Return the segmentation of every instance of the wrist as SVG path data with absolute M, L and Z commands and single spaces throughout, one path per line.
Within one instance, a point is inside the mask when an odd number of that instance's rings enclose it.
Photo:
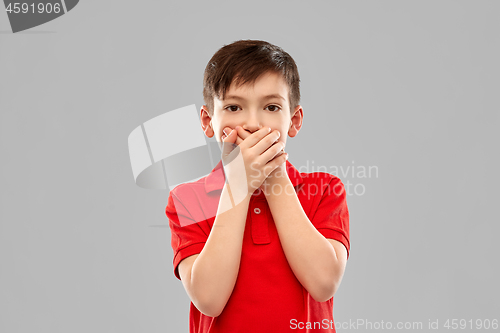
M 287 194 L 296 193 L 292 183 L 287 174 L 286 176 L 276 177 L 269 181 L 266 179 L 265 183 L 265 187 L 264 194 L 266 198 L 276 197 L 286 193 Z
M 251 198 L 251 194 L 250 194 L 241 187 L 239 186 L 232 186 L 231 187 L 229 183 L 225 183 L 221 192 L 219 202 L 219 210 L 226 211 L 236 207 L 241 204 L 249 204 Z
M 272 172 L 269 175 L 264 181 L 265 184 L 270 184 L 270 185 L 288 180 L 289 180 L 288 174 L 286 168 L 286 163 L 283 163 L 283 164 L 279 166 Z

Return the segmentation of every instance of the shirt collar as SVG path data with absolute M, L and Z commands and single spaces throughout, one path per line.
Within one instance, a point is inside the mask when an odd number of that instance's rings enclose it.
M 217 165 L 205 179 L 205 189 L 207 193 L 218 190 L 222 190 L 225 180 L 225 175 L 223 171 L 222 161 L 221 159 Z M 286 159 L 286 168 L 288 176 L 293 186 L 295 187 L 303 182 L 302 176 L 301 176 L 299 171 Z

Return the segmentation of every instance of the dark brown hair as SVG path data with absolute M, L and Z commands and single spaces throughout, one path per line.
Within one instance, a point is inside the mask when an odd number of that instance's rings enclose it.
M 203 89 L 203 95 L 206 106 L 207 105 L 210 115 L 213 115 L 214 107 L 214 96 L 224 100 L 226 93 L 234 79 L 237 87 L 248 83 L 252 84 L 263 74 L 269 72 L 274 72 L 282 75 L 289 88 L 289 93 L 290 113 L 300 103 L 300 79 L 297 67 L 294 60 L 289 54 L 279 47 L 265 41 L 257 40 L 239 40 L 221 48 L 215 53 L 208 63 L 204 72 Z

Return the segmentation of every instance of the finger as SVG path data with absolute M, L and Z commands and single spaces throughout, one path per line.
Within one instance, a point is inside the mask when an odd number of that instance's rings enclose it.
M 252 133 L 249 133 L 240 126 L 236 126 L 235 130 L 237 131 L 239 137 L 243 139 L 244 140 L 248 138 L 251 134 Z
M 226 155 L 227 155 L 233 151 L 237 146 L 235 143 L 235 139 L 237 136 L 235 131 L 230 131 L 227 136 L 224 136 L 223 134 L 222 141 L 222 146 L 223 146 L 222 150 L 225 156 Z
M 289 155 L 289 154 L 285 152 L 281 152 L 278 154 L 270 161 L 268 162 L 271 162 L 277 159 L 282 158 L 284 157 L 286 161 L 288 159 Z
M 240 128 L 241 130 L 241 127 L 237 126 L 236 127 L 234 130 L 235 130 L 237 134 L 236 141 L 235 143 L 238 145 L 241 144 L 242 141 L 243 143 L 244 137 L 240 136 L 241 131 L 239 133 L 237 129 Z M 229 127 L 225 127 L 223 130 L 224 133 L 230 133 L 233 129 Z
M 242 144 L 247 148 L 251 148 L 260 143 L 263 138 L 270 134 L 272 128 L 265 126 L 251 134 L 247 136 Z M 265 149 L 260 150 L 259 148 L 258 154 L 261 154 L 264 150 Z M 266 149 L 269 147 L 271 142 L 270 141 L 268 145 L 267 143 Z M 243 132 L 242 135 L 244 135 Z
M 229 128 L 229 130 L 224 130 L 223 133 L 222 140 L 223 138 L 224 142 L 233 142 L 234 144 L 235 138 L 238 136 L 234 134 L 237 132 Z
M 264 172 L 266 175 L 267 176 L 278 167 L 284 163 L 285 163 L 288 158 L 288 154 L 286 153 L 280 155 L 275 157 L 267 163 L 264 169 L 265 170 Z
M 223 129 L 223 133 L 221 137 L 221 141 L 222 140 L 228 137 L 232 131 L 232 128 L 227 127 Z
M 239 146 L 250 134 L 245 131 L 242 127 L 236 125 L 235 130 L 237 133 L 238 137 L 236 142 Z
M 277 143 L 280 143 L 279 139 L 280 137 L 280 133 L 278 130 L 274 130 L 268 134 L 257 143 L 254 148 L 255 149 L 255 153 L 261 155 L 270 148 Z M 284 148 L 284 145 L 281 147 Z
M 263 160 L 264 164 L 265 164 L 277 157 L 284 154 L 284 143 L 280 142 L 274 144 L 261 155 L 261 157 Z

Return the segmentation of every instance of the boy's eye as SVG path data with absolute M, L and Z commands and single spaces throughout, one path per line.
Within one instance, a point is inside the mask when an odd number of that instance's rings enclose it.
M 273 112 L 281 110 L 280 109 L 280 107 L 276 105 L 269 105 L 267 108 L 270 110 L 268 111 L 273 111 Z
M 230 111 L 237 111 L 239 107 L 235 105 L 231 105 L 225 108 L 228 109 Z
M 268 111 L 275 112 L 276 112 L 280 110 L 281 108 L 279 106 L 275 105 L 270 105 L 265 108 L 270 110 Z M 226 107 L 226 109 L 229 111 L 234 112 L 238 111 L 239 107 L 235 105 L 231 105 Z

